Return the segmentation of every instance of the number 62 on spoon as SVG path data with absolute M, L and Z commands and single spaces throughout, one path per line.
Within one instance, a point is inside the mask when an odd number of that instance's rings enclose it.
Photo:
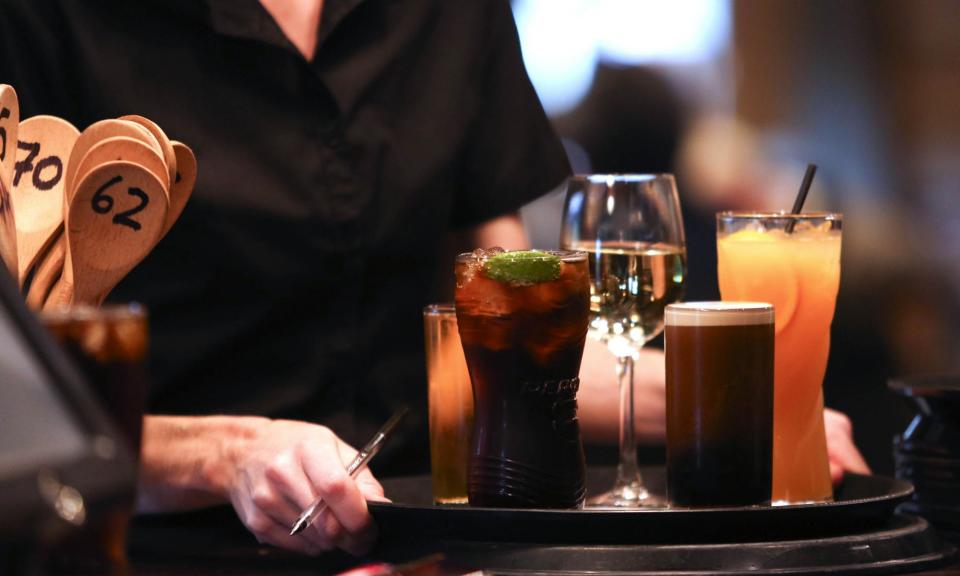
M 62 278 L 46 303 L 45 309 L 77 303 L 98 305 L 120 280 L 149 253 L 160 237 L 169 207 L 169 202 L 162 183 L 155 175 L 137 164 L 121 161 L 105 163 L 89 171 L 78 184 L 66 214 L 66 259 Z

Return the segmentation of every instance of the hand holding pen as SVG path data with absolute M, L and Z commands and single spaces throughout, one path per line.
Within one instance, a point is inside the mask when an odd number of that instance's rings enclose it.
M 408 411 L 405 406 L 396 412 L 358 453 L 354 459 L 347 467 L 347 472 L 351 478 L 356 478 L 359 473 L 367 467 L 370 461 L 380 450 L 387 439 Z M 291 528 L 290 535 L 297 535 L 311 525 L 328 506 L 322 496 L 318 496 L 301 514 Z
M 223 455 L 219 458 L 207 458 L 212 463 L 204 473 L 222 488 L 244 526 L 262 543 L 314 555 L 337 547 L 357 556 L 368 552 L 376 538 L 376 527 L 364 501 L 383 499 L 383 489 L 368 469 L 361 469 L 353 479 L 345 469 L 357 452 L 327 427 L 300 421 L 257 418 L 224 417 L 211 419 L 210 427 L 223 420 L 218 430 L 219 446 L 210 447 Z M 313 527 L 294 536 L 290 535 L 291 524 L 317 495 L 325 496 L 329 513 L 322 514 Z

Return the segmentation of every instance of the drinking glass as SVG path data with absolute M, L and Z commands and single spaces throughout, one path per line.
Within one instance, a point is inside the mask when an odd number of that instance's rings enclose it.
M 667 426 L 667 499 L 672 507 L 765 505 L 771 503 L 772 471 L 774 361 L 774 308 L 770 303 L 728 302 L 673 303 L 665 309 L 665 347 Z
M 434 504 L 466 504 L 468 500 L 467 493 L 467 469 L 473 422 L 473 403 L 471 383 L 458 331 L 454 304 L 431 304 L 424 308 L 425 336 L 428 382 L 429 430 Z
M 830 331 L 840 279 L 840 262 L 842 231 L 842 215 L 833 213 L 807 213 L 803 214 L 722 212 L 717 215 L 718 280 L 722 300 L 754 300 L 772 303 L 775 307 L 775 372 L 774 397 L 773 504 L 820 502 L 833 499 L 823 416 L 823 380 L 829 355 Z
M 144 406 L 148 388 L 147 379 L 148 321 L 146 309 L 136 304 L 112 304 L 99 307 L 80 306 L 44 311 L 39 318 L 84 374 L 91 389 L 126 440 L 131 454 L 139 458 L 140 452 Z M 51 555 L 47 568 L 54 572 L 78 569 L 84 573 L 126 574 L 127 570 L 126 542 L 128 524 L 134 508 L 132 492 L 109 507 L 94 511 L 82 528 L 61 540 Z
M 577 414 L 578 375 L 588 326 L 590 289 L 586 253 L 569 251 L 539 251 L 505 252 L 498 248 L 462 254 L 457 257 L 455 301 L 457 324 L 474 392 L 474 425 L 467 484 L 468 499 L 471 506 L 515 508 L 582 508 L 585 494 L 585 463 Z
M 610 491 L 591 500 L 592 505 L 622 507 L 661 506 L 665 503 L 645 489 L 637 464 L 634 410 L 633 366 L 635 357 L 643 346 L 662 331 L 665 306 L 681 299 L 685 277 L 686 257 L 684 233 L 678 196 L 674 177 L 669 174 L 643 175 L 577 175 L 568 180 L 560 241 L 564 249 L 588 252 L 591 280 L 591 315 L 589 332 L 592 337 L 604 342 L 616 357 L 620 392 L 620 453 L 615 484 Z

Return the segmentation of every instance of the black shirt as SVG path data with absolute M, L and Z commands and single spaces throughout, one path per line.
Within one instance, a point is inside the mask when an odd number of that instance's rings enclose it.
M 62 116 L 82 129 L 96 120 L 132 113 L 145 115 L 196 151 L 200 168 L 196 191 L 177 225 L 113 293 L 112 300 L 141 300 L 151 312 L 152 356 L 151 412 L 187 414 L 227 413 L 299 418 L 325 423 L 352 444 L 362 443 L 399 403 L 413 402 L 405 450 L 380 456 L 377 469 L 394 468 L 397 460 L 423 462 L 426 454 L 425 379 L 421 308 L 437 295 L 431 292 L 438 270 L 452 274 L 452 262 L 438 262 L 446 233 L 507 213 L 558 184 L 569 168 L 523 69 L 517 36 L 507 0 L 326 0 L 315 59 L 307 62 L 256 0 L 0 0 L 0 80 L 18 89 L 22 118 L 41 113 Z

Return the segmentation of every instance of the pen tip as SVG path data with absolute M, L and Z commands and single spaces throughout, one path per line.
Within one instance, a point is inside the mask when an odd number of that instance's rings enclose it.
M 290 536 L 296 535 L 302 532 L 305 527 L 305 523 L 300 519 L 293 527 L 290 532 Z

